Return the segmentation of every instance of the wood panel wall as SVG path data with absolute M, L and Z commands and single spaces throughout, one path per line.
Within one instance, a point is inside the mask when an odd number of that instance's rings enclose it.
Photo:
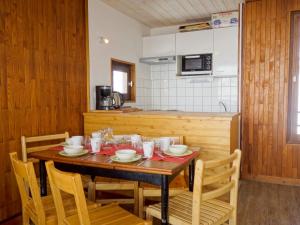
M 68 131 L 72 134 L 77 134 L 83 132 L 83 122 L 82 113 L 86 108 L 86 49 L 85 0 L 0 0 L 0 7 L 0 221 L 20 212 L 20 201 L 15 179 L 12 173 L 8 153 L 15 151 L 20 152 L 20 135 L 28 136 L 39 135 Z
M 259 0 L 255 1 L 247 1 L 244 8 L 243 35 L 242 94 L 242 144 L 243 154 L 242 173 L 242 177 L 274 182 L 300 183 L 300 145 L 290 145 L 286 143 L 287 116 L 288 104 L 289 51 L 290 27 L 290 13 L 291 11 L 300 9 L 300 0 Z

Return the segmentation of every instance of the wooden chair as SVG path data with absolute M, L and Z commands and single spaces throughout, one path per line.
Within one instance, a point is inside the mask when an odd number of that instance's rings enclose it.
M 144 204 L 146 198 L 156 198 L 161 197 L 161 188 L 154 185 L 151 185 L 143 183 L 141 183 L 139 189 L 139 215 L 142 219 L 143 218 L 145 209 Z M 175 196 L 183 192 L 184 191 L 188 190 L 187 181 L 186 183 L 187 177 L 187 171 L 184 171 L 174 179 L 170 184 L 169 192 L 169 196 Z M 174 144 L 183 144 L 183 136 L 176 136 L 172 137 L 169 137 L 173 140 Z M 143 139 L 153 139 L 151 140 L 159 139 L 159 137 L 143 137 Z
M 238 188 L 241 154 L 241 150 L 236 150 L 233 154 L 224 159 L 204 162 L 202 160 L 198 160 L 196 164 L 194 187 L 194 192 L 184 192 L 175 197 L 170 199 L 169 204 L 169 220 L 170 224 L 181 225 L 185 225 L 190 224 L 194 225 L 215 224 L 223 224 L 228 221 L 230 225 L 237 225 L 237 208 Z M 147 218 L 155 217 L 161 219 L 161 204 L 150 205 L 146 210 Z M 228 164 L 228 168 L 216 174 L 209 176 L 205 176 L 205 170 L 226 166 Z M 213 190 L 207 191 L 203 191 L 204 187 L 208 185 L 216 184 L 217 183 L 221 183 L 222 185 Z M 220 199 L 223 196 L 228 193 L 230 194 L 230 198 L 229 203 Z
M 48 149 L 52 147 L 59 146 L 59 144 L 69 138 L 69 133 L 67 132 L 63 132 L 65 133 L 48 135 L 38 136 L 27 137 L 23 136 L 21 137 L 22 157 L 23 161 L 26 162 L 29 160 L 38 163 L 38 160 L 33 158 L 28 159 L 28 154 L 33 152 L 40 151 Z M 84 183 L 84 185 L 87 189 L 90 180 L 90 176 L 82 176 L 82 179 Z M 28 147 L 28 144 L 33 144 L 38 142 L 38 145 L 33 146 L 35 147 Z M 46 144 L 45 146 L 41 144 L 47 142 L 55 142 L 57 143 Z M 48 191 L 50 188 L 48 184 L 47 183 L 48 187 Z M 39 179 L 38 182 L 39 184 Z
M 25 162 L 18 160 L 17 153 L 13 152 L 14 153 L 10 153 L 10 157 L 12 165 L 15 175 L 21 198 L 22 206 L 23 225 L 29 225 L 31 220 L 34 224 L 39 225 L 52 224 L 57 224 L 57 220 L 55 208 L 52 196 L 41 197 L 33 165 L 33 162 Z M 70 195 L 64 195 L 63 199 L 64 204 L 67 209 L 67 214 L 70 215 L 76 213 L 76 209 L 74 206 L 75 202 Z M 95 208 L 97 206 L 93 203 L 89 203 L 89 207 Z
M 133 204 L 134 208 L 134 213 L 138 216 L 139 206 L 138 207 L 139 200 L 138 196 L 139 190 L 138 191 L 139 183 L 135 181 L 130 181 L 119 179 L 108 178 L 100 177 L 97 176 L 94 181 L 90 181 L 89 183 L 88 192 L 88 198 L 93 201 L 95 201 L 102 204 L 106 204 L 114 202 L 118 202 L 120 204 Z M 118 192 L 118 194 L 123 194 L 127 196 L 130 195 L 128 198 L 113 198 L 97 199 L 96 196 L 96 191 L 111 191 Z M 129 191 L 134 193 L 131 195 L 128 193 Z M 122 135 L 114 135 L 119 137 L 124 136 Z M 125 136 L 131 136 L 129 135 L 124 135 Z
M 32 152 L 45 150 L 59 145 L 59 144 L 62 140 L 65 141 L 68 137 L 69 139 L 69 134 L 70 133 L 66 132 L 61 134 L 56 134 L 40 136 L 27 137 L 23 136 L 21 137 L 22 157 L 23 161 L 26 162 L 28 161 L 27 155 Z M 32 147 L 28 147 L 27 144 L 30 143 L 46 142 L 47 141 L 53 141 L 58 142 L 54 144 L 40 145 Z M 37 160 L 35 159 L 29 159 L 32 160 L 37 162 Z
M 65 224 L 72 225 L 88 225 L 92 224 L 95 225 L 99 224 L 104 225 L 112 224 L 133 225 L 142 225 L 151 224 L 151 222 L 147 222 L 143 220 L 121 208 L 116 204 L 112 204 L 104 206 L 100 206 L 95 209 L 88 210 L 87 206 L 86 206 L 84 193 L 80 175 L 79 174 L 63 172 L 56 169 L 52 160 L 45 163 L 47 170 L 56 208 L 58 220 L 58 224 L 61 225 Z M 68 193 L 74 196 L 77 208 L 78 215 L 67 216 L 65 212 L 65 208 L 63 206 L 63 201 L 61 195 L 61 191 Z

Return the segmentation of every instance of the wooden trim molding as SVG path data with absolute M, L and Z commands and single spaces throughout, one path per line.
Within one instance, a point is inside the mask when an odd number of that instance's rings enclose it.
M 245 174 L 241 176 L 241 179 L 247 180 L 251 180 L 260 182 L 269 183 L 277 184 L 286 185 L 300 186 L 300 179 L 289 178 L 277 177 L 272 176 L 258 175 L 249 175 L 251 174 L 245 175 Z
M 85 20 L 86 38 L 86 64 L 87 88 L 87 101 L 86 112 L 90 112 L 90 62 L 89 45 L 89 23 L 88 14 L 89 16 L 88 9 L 88 0 L 85 0 Z
M 131 66 L 130 67 L 131 80 L 133 81 L 133 86 L 131 88 L 131 95 L 130 100 L 126 100 L 127 103 L 135 103 L 136 101 L 136 64 L 131 62 L 126 61 L 117 59 L 115 58 L 111 58 L 111 70 L 110 83 L 112 87 L 113 72 L 112 68 L 113 66 L 113 62 L 116 62 L 124 64 Z

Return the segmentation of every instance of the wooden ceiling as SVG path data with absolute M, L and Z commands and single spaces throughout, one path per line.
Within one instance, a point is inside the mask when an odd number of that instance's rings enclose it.
M 168 26 L 195 22 L 203 20 L 203 18 L 209 18 L 212 13 L 222 12 L 226 11 L 237 10 L 239 4 L 243 0 L 101 0 L 104 2 L 119 11 L 131 17 L 152 28 L 157 27 Z

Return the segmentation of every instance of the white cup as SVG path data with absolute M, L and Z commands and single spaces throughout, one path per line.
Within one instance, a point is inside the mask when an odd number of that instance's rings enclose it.
M 143 142 L 143 146 L 144 156 L 147 158 L 152 158 L 154 150 L 154 142 L 152 141 L 148 142 Z
M 164 151 L 168 151 L 169 148 L 171 143 L 171 138 L 167 137 L 163 137 L 159 139 L 159 143 L 161 151 L 166 152 Z
M 90 141 L 91 139 L 91 144 L 92 152 L 93 152 L 95 153 L 100 151 L 101 145 L 101 138 L 91 138 Z
M 73 136 L 65 141 L 68 143 L 66 144 L 70 145 L 74 145 L 78 146 L 83 144 L 83 136 Z

